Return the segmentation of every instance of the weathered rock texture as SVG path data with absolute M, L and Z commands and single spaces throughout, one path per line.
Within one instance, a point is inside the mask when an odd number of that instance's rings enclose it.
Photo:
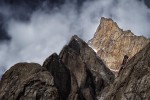
M 130 31 L 124 31 L 118 27 L 117 23 L 116 23 L 111 19 L 103 18 L 102 16 L 101 21 L 99 27 L 98 27 L 96 32 L 94 36 L 88 43 L 90 46 L 96 50 L 98 55 L 104 62 L 107 66 L 108 67 L 113 70 L 119 70 L 123 60 L 124 56 L 126 55 L 130 58 L 129 59 L 131 58 L 144 47 L 147 45 L 150 40 L 142 36 L 136 36 Z
M 53 77 L 52 76 L 45 68 L 40 66 L 39 64 L 33 63 L 18 63 L 9 69 L 2 77 L 0 85 L 0 100 L 36 100 L 34 99 L 41 100 L 55 100 L 59 97 L 57 89 L 54 85 Z
M 113 82 L 114 78 L 114 76 L 112 72 L 105 66 L 103 62 L 89 46 L 82 40 L 78 37 L 77 36 L 73 36 L 68 45 L 66 45 L 63 49 L 60 54 L 60 57 L 66 66 L 68 66 L 68 67 L 75 77 L 77 81 L 77 84 L 78 86 L 81 90 L 86 88 L 86 90 L 96 91 L 96 93 L 99 93 L 102 89 L 108 85 Z M 92 93 L 95 94 L 95 92 Z
M 74 84 L 76 84 L 77 88 L 73 89 L 74 87 L 72 89 L 73 92 L 71 92 L 69 99 L 74 98 L 77 96 L 79 98 L 86 98 L 83 95 L 82 91 L 87 88 L 92 94 L 89 94 L 89 95 L 92 99 L 90 100 L 94 100 L 93 96 L 94 97 L 96 96 L 95 93 L 95 86 L 93 77 L 91 73 L 87 67 L 87 66 L 82 60 L 78 54 L 71 49 L 67 47 L 65 47 L 62 55 L 62 59 L 71 72 L 72 74 L 73 81 L 71 82 Z M 87 94 L 87 93 L 88 92 L 84 93 Z
M 102 95 L 100 100 L 150 100 L 150 42 L 147 46 L 132 58 L 129 60 L 121 71 L 119 75 L 116 79 L 114 83 L 104 91 Z

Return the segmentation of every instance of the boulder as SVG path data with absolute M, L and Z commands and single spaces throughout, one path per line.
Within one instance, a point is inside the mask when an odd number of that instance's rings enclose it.
M 55 100 L 59 97 L 57 88 L 54 86 L 54 82 L 53 77 L 45 68 L 41 67 L 41 65 L 34 63 L 18 63 L 13 66 L 8 70 L 5 73 L 2 77 L 0 85 L 0 100 L 35 100 L 35 99 L 40 100 Z

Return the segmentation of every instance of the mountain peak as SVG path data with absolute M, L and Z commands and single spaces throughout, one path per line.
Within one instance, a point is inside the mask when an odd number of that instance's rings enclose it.
M 104 28 L 108 30 L 113 30 L 111 29 L 121 31 L 120 33 L 125 35 L 128 36 L 135 36 L 134 33 L 131 32 L 131 30 L 124 30 L 120 28 L 119 27 L 117 23 L 113 20 L 110 18 L 101 17 L 100 24 L 98 28 L 97 29 L 98 32 L 101 28 Z
M 88 46 L 88 44 L 77 36 L 73 36 L 68 44 L 69 45 L 66 45 L 60 53 L 60 57 L 65 64 L 70 68 L 71 71 L 72 69 L 74 74 L 75 72 L 75 76 L 78 77 L 76 74 L 83 71 L 84 73 L 85 71 L 85 69 L 90 70 L 90 74 L 91 72 L 94 78 L 95 76 L 94 81 L 96 85 L 96 90 L 97 94 L 102 89 L 103 85 L 104 87 L 110 83 L 112 83 L 114 79 L 114 76 L 112 72 L 107 68 L 103 62 L 96 54 L 92 48 Z M 97 83 L 101 81 L 104 81 L 104 84 L 101 86 L 97 85 L 99 84 Z M 80 79 L 80 76 L 79 78 L 76 79 Z M 77 73 L 76 71 L 77 69 Z M 80 69 L 82 70 L 79 70 Z
M 101 28 L 108 28 L 106 29 L 110 30 L 113 28 L 117 28 L 115 29 L 122 30 L 120 29 L 119 28 L 116 22 L 115 22 L 110 18 L 101 17 L 100 24 L 97 29 L 98 32 Z
M 76 35 L 74 35 L 73 37 L 72 35 L 71 41 L 70 39 L 69 45 L 72 44 L 73 41 L 76 42 L 81 45 L 87 45 L 88 47 L 88 44 Z
M 68 45 L 68 46 L 74 50 L 78 53 L 80 53 L 81 49 L 85 48 L 83 47 L 88 47 L 88 44 L 77 36 L 78 35 L 76 35 L 72 36 L 72 37 Z
M 132 57 L 144 47 L 149 43 L 150 39 L 148 39 L 142 36 L 137 36 L 133 34 L 130 30 L 124 31 L 121 29 L 119 27 L 116 22 L 115 22 L 111 19 L 110 18 L 106 18 L 102 17 L 101 20 L 100 24 L 97 29 L 94 36 L 88 43 L 92 48 L 96 49 L 98 56 L 103 60 L 106 65 L 106 66 L 115 71 L 119 71 L 121 64 L 125 55 L 126 55 L 130 58 L 129 59 Z

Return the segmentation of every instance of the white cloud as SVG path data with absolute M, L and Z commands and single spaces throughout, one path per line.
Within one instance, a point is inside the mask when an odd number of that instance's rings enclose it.
M 150 35 L 150 21 L 149 17 L 150 15 L 150 11 L 144 4 L 134 0 L 95 0 L 91 1 L 86 1 L 82 7 L 78 10 L 76 9 L 74 5 L 69 4 L 65 4 L 61 9 L 56 9 L 48 13 L 44 11 L 40 10 L 35 11 L 31 16 L 30 20 L 28 22 L 13 19 L 9 20 L 6 22 L 8 26 L 7 31 L 12 38 L 12 40 L 8 43 L 1 43 L 0 46 L 0 64 L 1 68 L 0 70 L 5 67 L 7 69 L 14 64 L 21 61 L 22 62 L 36 62 L 42 64 L 46 57 L 55 52 L 59 53 L 62 48 L 69 40 L 72 35 L 76 34 L 78 35 L 86 41 L 87 41 L 93 37 L 97 27 L 99 23 L 100 17 L 104 16 L 105 17 L 110 17 L 114 19 L 119 25 L 121 28 L 125 29 L 129 29 L 133 32 L 138 35 L 143 35 L 149 37 Z

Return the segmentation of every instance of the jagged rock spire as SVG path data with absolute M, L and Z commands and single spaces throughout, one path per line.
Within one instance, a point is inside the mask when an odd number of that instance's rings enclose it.
M 89 45 L 77 36 L 76 35 L 72 37 L 68 45 L 66 45 L 63 49 L 60 54 L 60 57 L 65 64 L 72 70 L 76 77 L 80 77 L 76 79 L 78 80 L 76 81 L 80 80 L 84 80 L 79 78 L 81 78 L 81 76 L 87 76 L 87 75 L 83 73 L 87 73 L 86 70 L 90 70 L 88 71 L 92 74 L 95 84 L 94 82 L 96 91 L 98 94 L 104 87 L 113 82 L 114 78 L 114 76 L 112 72 L 107 68 L 103 62 L 96 54 L 93 50 L 93 49 L 88 46 Z M 78 83 L 79 87 L 82 82 L 79 81 Z M 85 83 L 84 81 L 83 83 Z M 81 74 L 78 74 L 79 73 Z M 86 80 L 86 77 L 85 78 Z
M 126 54 L 129 58 L 129 59 L 131 58 L 144 47 L 149 43 L 150 39 L 148 39 L 142 36 L 137 36 L 133 34 L 130 30 L 126 31 L 124 31 L 118 27 L 117 23 L 113 21 L 113 20 L 109 18 L 109 19 L 102 17 L 101 20 L 100 25 L 98 27 L 96 32 L 94 36 L 88 43 L 92 48 L 96 49 L 98 56 L 103 60 L 107 67 L 115 71 L 119 70 L 123 60 L 123 59 Z

